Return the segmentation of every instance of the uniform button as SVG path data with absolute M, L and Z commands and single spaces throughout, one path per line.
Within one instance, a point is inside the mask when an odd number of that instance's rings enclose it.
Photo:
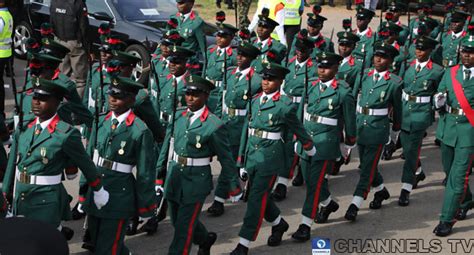
M 124 191 L 127 189 L 123 188 L 121 189 Z
M 26 171 L 27 169 L 27 167 L 24 167 L 23 170 Z
M 105 174 L 101 174 L 102 177 L 105 177 Z
M 28 151 L 27 156 L 31 156 L 31 153 L 29 152 Z
M 22 197 L 21 200 L 24 200 L 26 198 Z
M 41 201 L 44 203 L 47 201 L 43 200 Z

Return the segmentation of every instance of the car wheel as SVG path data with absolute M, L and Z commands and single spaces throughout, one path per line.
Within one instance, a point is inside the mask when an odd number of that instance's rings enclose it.
M 149 66 L 150 60 L 150 54 L 147 49 L 143 46 L 138 44 L 135 44 L 131 45 L 126 48 L 126 52 L 140 58 L 141 60 L 133 71 L 132 75 L 138 83 L 147 84 L 148 78 L 149 70 L 144 70 L 144 68 Z
M 26 59 L 27 52 L 26 47 L 26 40 L 30 38 L 32 35 L 32 31 L 31 26 L 27 23 L 23 21 L 16 26 L 15 26 L 13 39 L 14 55 L 19 58 L 24 59 Z

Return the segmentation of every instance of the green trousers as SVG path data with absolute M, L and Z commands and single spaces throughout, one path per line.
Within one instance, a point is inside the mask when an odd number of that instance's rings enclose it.
M 196 203 L 186 204 L 179 203 L 171 200 L 167 200 L 169 209 L 171 223 L 175 229 L 172 242 L 169 248 L 168 254 L 182 254 L 186 255 L 190 253 L 192 243 L 198 245 L 202 244 L 206 241 L 208 234 L 206 227 L 199 221 L 199 217 L 203 203 L 203 200 Z
M 360 166 L 361 170 L 360 174 L 360 178 L 355 191 L 354 196 L 364 197 L 362 198 L 366 199 L 371 187 L 376 187 L 383 184 L 383 179 L 382 175 L 378 172 L 378 165 L 381 154 L 383 151 L 383 144 L 373 145 L 363 145 L 359 144 L 358 148 L 360 160 Z
M 226 176 L 222 174 L 219 175 L 214 193 L 215 196 L 224 199 L 237 195 L 242 192 L 240 185 L 239 177 L 238 172 L 238 168 L 231 172 L 233 172 L 232 178 L 229 181 Z M 233 158 L 237 159 L 238 154 L 239 146 L 231 146 L 231 150 Z
M 289 133 L 285 135 L 285 141 L 284 145 L 285 151 L 285 162 L 284 166 L 281 167 L 278 173 L 278 176 L 281 177 L 288 179 L 292 179 L 296 168 L 299 161 L 299 157 L 298 156 L 294 151 L 294 143 L 295 143 L 293 138 L 294 134 L 293 133 Z
M 419 161 L 422 143 L 424 136 L 425 130 L 418 131 L 412 132 L 408 132 L 401 130 L 400 137 L 402 146 L 405 158 L 405 161 L 403 167 L 402 179 L 402 183 L 414 184 L 416 179 L 415 176 Z
M 443 166 L 449 166 L 448 178 L 444 196 L 443 205 L 440 218 L 440 221 L 452 222 L 456 213 L 459 208 L 472 208 L 473 205 L 472 196 L 469 185 L 469 174 L 474 158 L 474 147 L 467 147 L 463 148 L 451 147 L 443 144 L 442 149 L 442 154 Z
M 301 160 L 303 175 L 306 185 L 306 195 L 302 211 L 302 214 L 307 217 L 313 219 L 316 217 L 317 212 L 319 203 L 329 198 L 330 194 L 328 187 L 328 181 L 325 177 L 326 174 L 331 171 L 334 166 L 335 160 L 312 160 L 310 165 L 308 160 Z
M 255 241 L 264 218 L 268 222 L 272 222 L 276 220 L 280 214 L 280 211 L 273 200 L 270 195 L 273 186 L 276 179 L 276 175 L 267 175 L 265 176 L 259 175 L 258 170 L 254 171 L 248 171 L 249 173 L 250 188 L 246 211 L 241 229 L 239 235 L 241 237 L 251 241 Z
M 130 253 L 127 247 L 125 246 L 124 241 L 126 227 L 128 224 L 128 219 L 114 219 L 102 218 L 96 217 L 92 215 L 87 215 L 88 226 L 88 230 L 90 233 L 92 242 L 95 246 L 95 255 L 127 255 Z

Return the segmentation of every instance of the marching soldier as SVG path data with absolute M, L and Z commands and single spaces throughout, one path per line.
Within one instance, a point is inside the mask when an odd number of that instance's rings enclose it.
M 418 15 L 418 17 L 415 17 L 411 19 L 409 24 L 410 32 L 415 36 L 419 35 L 418 34 L 418 29 L 420 22 L 424 19 L 422 18 L 427 17 L 431 18 L 432 9 L 435 3 L 431 0 L 419 0 L 417 5 L 416 7 Z M 430 33 L 429 37 L 433 38 L 437 38 L 440 32 L 441 26 L 442 25 L 438 22 L 440 21 L 435 20 L 437 24 L 436 28 Z
M 90 203 L 94 204 L 99 211 L 109 201 L 109 194 L 104 188 L 96 168 L 82 145 L 79 132 L 72 126 L 61 120 L 57 112 L 60 103 L 68 92 L 65 88 L 50 80 L 34 77 L 31 81 L 33 86 L 31 107 L 34 117 L 24 130 L 16 129 L 14 136 L 14 141 L 11 150 L 6 173 L 3 182 L 3 191 L 7 197 L 13 196 L 12 204 L 13 214 L 49 223 L 61 230 L 60 222 L 63 216 L 64 203 L 68 204 L 64 195 L 64 188 L 62 184 L 63 171 L 70 163 L 80 168 L 91 188 Z
M 461 47 L 461 64 L 448 68 L 444 74 L 437 93 L 434 98 L 435 107 L 444 111 L 440 118 L 436 135 L 442 142 L 441 153 L 444 168 L 448 171 L 447 176 L 448 179 L 445 191 L 443 205 L 440 217 L 440 222 L 433 232 L 438 236 L 447 236 L 452 233 L 452 228 L 457 219 L 461 220 L 465 218 L 468 210 L 473 207 L 472 196 L 469 185 L 469 175 L 474 157 L 474 116 L 473 112 L 474 102 L 474 33 L 462 40 Z
M 361 60 L 364 55 L 364 51 L 371 50 L 375 42 L 375 32 L 368 26 L 372 19 L 375 15 L 375 12 L 365 8 L 358 8 L 357 11 L 357 28 L 352 32 L 357 35 L 360 39 L 356 47 L 353 52 L 353 54 L 356 58 Z M 364 68 L 371 66 L 371 54 L 365 54 L 366 58 L 365 64 Z
M 357 43 L 361 39 L 352 33 L 348 32 L 340 32 L 337 34 L 338 40 L 338 51 L 339 55 L 343 58 L 339 67 L 338 72 L 336 75 L 337 79 L 342 80 L 348 83 L 351 88 L 354 88 L 355 81 L 360 72 L 362 65 L 360 61 L 356 61 L 356 57 L 354 57 L 353 52 L 355 48 Z
M 93 156 L 94 162 L 97 166 L 103 179 L 103 185 L 110 191 L 110 203 L 101 210 L 91 202 L 91 190 L 87 193 L 84 208 L 88 215 L 87 224 L 94 250 L 94 254 L 129 254 L 128 249 L 124 244 L 125 229 L 129 218 L 137 214 L 144 220 L 152 216 L 153 212 L 157 205 L 154 198 L 155 192 L 154 188 L 155 172 L 154 165 L 156 161 L 152 134 L 144 122 L 136 116 L 131 108 L 134 104 L 136 95 L 143 86 L 127 78 L 113 77 L 108 89 L 108 102 L 110 111 L 106 116 L 101 116 L 98 125 L 98 130 L 93 129 L 91 140 L 88 147 L 88 152 Z M 136 178 L 131 171 L 136 167 Z
M 401 27 L 402 27 L 402 31 L 400 31 L 399 36 L 397 39 L 398 44 L 403 45 L 405 44 L 408 37 L 409 37 L 410 31 L 408 26 L 403 24 L 400 19 L 404 12 L 406 12 L 408 7 L 407 5 L 401 2 L 396 1 L 392 1 L 388 7 L 388 12 L 386 13 L 386 17 L 387 21 L 390 21 Z
M 297 110 L 289 97 L 280 94 L 280 87 L 289 71 L 283 66 L 273 63 L 269 63 L 264 66 L 261 85 L 263 92 L 254 97 L 248 108 L 251 112 L 250 120 L 246 122 L 242 133 L 241 144 L 237 163 L 240 168 L 240 177 L 244 180 L 248 180 L 249 184 L 247 208 L 239 235 L 241 240 L 231 254 L 235 255 L 248 253 L 250 242 L 256 240 L 263 219 L 272 224 L 272 230 L 267 242 L 268 246 L 276 246 L 280 245 L 283 235 L 288 229 L 289 225 L 281 216 L 278 208 L 270 195 L 280 167 L 284 165 L 285 148 L 282 139 L 283 131 L 288 130 L 296 134 L 297 140 L 302 142 L 305 153 L 309 156 L 314 156 L 316 150 L 311 139 L 296 114 Z
M 235 66 L 236 62 L 236 54 L 231 45 L 233 39 L 238 29 L 228 24 L 218 23 L 218 29 L 219 29 L 216 35 L 216 44 L 208 48 L 208 54 L 207 52 L 208 60 L 206 70 L 206 78 L 212 82 L 213 82 L 216 88 L 211 93 L 207 105 L 210 111 L 219 116 L 221 116 L 222 111 L 221 107 L 223 86 L 227 81 L 224 80 L 224 73 L 228 67 Z
M 169 73 L 166 77 L 166 80 L 160 86 L 160 94 L 158 99 L 160 110 L 159 117 L 163 127 L 165 127 L 168 125 L 171 118 L 173 109 L 172 104 L 173 106 L 174 90 L 175 92 L 174 86 L 178 86 L 177 93 L 177 103 L 181 106 L 185 105 L 184 98 L 184 93 L 183 89 L 185 85 L 185 78 L 189 76 L 190 74 L 189 70 L 187 70 L 186 65 L 188 59 L 195 53 L 185 48 L 178 46 L 173 46 L 170 57 L 168 57 L 169 65 L 168 64 Z
M 261 78 L 251 66 L 252 61 L 260 55 L 260 51 L 256 47 L 249 43 L 242 43 L 237 48 L 237 67 L 228 68 L 228 80 L 227 87 L 224 91 L 224 99 L 222 107 L 223 111 L 222 116 L 222 120 L 225 124 L 228 134 L 232 156 L 235 160 L 238 156 L 242 130 L 248 113 L 246 107 L 247 103 L 261 88 Z M 213 204 L 206 210 L 213 216 L 221 216 L 224 212 L 224 202 L 228 197 L 233 202 L 237 202 L 242 195 L 238 173 L 235 173 L 232 177 L 229 188 L 222 179 L 225 175 L 219 175 L 218 183 L 214 192 L 215 196 Z
M 330 38 L 325 37 L 321 33 L 324 23 L 328 19 L 320 15 L 316 15 L 312 13 L 308 13 L 307 28 L 307 37 L 314 42 L 314 49 L 311 56 L 314 61 L 318 53 L 323 52 L 334 52 L 334 45 Z M 291 45 L 289 57 L 291 60 L 296 54 L 296 48 L 295 46 L 297 37 L 295 38 L 292 45 Z
M 286 56 L 286 46 L 271 37 L 272 32 L 278 24 L 277 22 L 262 13 L 259 18 L 257 29 L 257 37 L 252 40 L 254 46 L 258 48 L 261 52 L 261 54 L 254 62 L 253 66 L 257 73 L 261 73 L 263 69 L 263 65 L 266 61 L 266 53 L 271 50 L 276 53 L 275 56 L 277 62 L 281 62 Z
M 347 157 L 349 150 L 355 147 L 356 137 L 355 114 L 355 101 L 351 89 L 347 83 L 336 78 L 338 67 L 342 57 L 333 53 L 322 52 L 318 56 L 318 77 L 311 80 L 307 87 L 307 98 L 300 107 L 304 116 L 304 125 L 312 137 L 313 142 L 318 149 L 315 157 L 308 157 L 301 152 L 304 175 L 307 186 L 306 196 L 302 211 L 302 221 L 292 238 L 298 241 L 306 241 L 310 239 L 312 223 L 314 219 L 319 223 L 326 223 L 331 212 L 337 211 L 339 206 L 330 196 L 326 176 L 335 163 L 336 158 L 341 157 L 340 152 L 343 151 L 343 157 Z M 344 145 L 340 151 L 340 135 L 341 128 L 345 130 L 345 138 Z M 317 210 L 320 204 L 322 209 Z
M 161 151 L 157 165 L 158 179 L 157 189 L 163 189 L 160 184 L 165 179 L 163 166 L 168 164 L 164 189 L 165 197 L 168 203 L 171 220 L 175 230 L 172 243 L 169 248 L 168 254 L 189 254 L 191 249 L 191 243 L 199 245 L 198 254 L 210 254 L 210 250 L 217 238 L 216 233 L 207 231 L 206 227 L 199 221 L 199 215 L 205 199 L 212 189 L 212 178 L 210 164 L 212 158 L 215 154 L 222 166 L 221 175 L 226 175 L 225 180 L 231 180 L 231 171 L 235 170 L 235 162 L 230 152 L 227 132 L 222 121 L 210 111 L 206 104 L 210 91 L 215 88 L 211 82 L 195 75 L 184 77 L 186 86 L 177 89 L 184 90 L 187 109 L 177 112 L 173 120 L 175 123 L 168 126 L 164 147 Z M 172 158 L 168 157 L 168 151 Z
M 405 158 L 402 177 L 402 186 L 398 204 L 406 207 L 409 203 L 409 195 L 414 188 L 416 188 L 419 182 L 425 179 L 425 174 L 418 165 L 419 165 L 422 142 L 427 128 L 432 124 L 434 113 L 432 109 L 431 99 L 437 90 L 440 81 L 444 71 L 442 67 L 434 63 L 431 58 L 431 54 L 438 42 L 431 38 L 423 36 L 416 39 L 416 59 L 411 62 L 404 75 L 404 86 L 402 92 L 402 117 L 400 138 Z
M 375 191 L 374 198 L 369 207 L 372 209 L 380 209 L 383 201 L 389 198 L 389 191 L 384 187 L 382 175 L 378 172 L 378 163 L 384 146 L 389 140 L 389 133 L 390 123 L 388 113 L 390 108 L 392 108 L 393 114 L 393 123 L 392 130 L 398 132 L 400 128 L 401 114 L 401 89 L 403 82 L 401 78 L 389 72 L 391 66 L 394 59 L 399 53 L 394 47 L 383 42 L 375 44 L 374 51 L 374 68 L 370 68 L 364 71 L 363 76 L 358 75 L 353 93 L 357 99 L 357 113 L 356 117 L 357 121 L 357 141 L 360 160 L 360 167 L 361 171 L 359 181 L 356 187 L 352 201 L 344 217 L 350 221 L 355 221 L 357 216 L 357 212 L 366 198 L 371 188 Z
M 390 69 L 390 72 L 403 77 L 404 66 L 403 66 L 405 58 L 404 52 L 400 51 L 401 47 L 397 42 L 400 32 L 404 29 L 400 26 L 392 22 L 388 21 L 383 23 L 378 34 L 379 36 L 377 40 L 384 41 L 388 44 L 392 45 L 394 47 L 399 51 L 399 55 L 395 58 Z
M 286 66 L 290 72 L 286 75 L 284 84 L 281 90 L 285 94 L 291 99 L 293 106 L 294 104 L 297 109 L 302 100 L 304 90 L 308 77 L 312 77 L 316 76 L 316 65 L 311 57 L 314 47 L 314 45 L 312 41 L 308 39 L 301 39 L 297 38 L 295 44 L 296 53 L 294 57 L 290 59 Z M 275 189 L 272 194 L 272 198 L 276 201 L 280 201 L 286 198 L 287 188 L 289 180 L 293 178 L 294 171 L 299 161 L 298 157 L 294 152 L 294 148 L 293 133 L 286 131 L 284 140 L 285 142 L 285 164 L 279 171 Z
M 408 61 L 410 62 L 416 59 L 415 53 L 416 49 L 416 41 L 418 37 L 420 37 L 424 36 L 429 37 L 429 36 L 432 32 L 438 25 L 437 21 L 432 18 L 428 17 L 424 17 L 421 21 L 419 25 L 417 30 L 417 34 L 414 39 L 411 39 L 411 42 L 406 42 L 410 44 L 408 44 L 408 55 L 406 56 Z M 441 65 L 442 65 L 441 61 L 437 60 L 435 55 L 436 51 L 435 49 L 432 53 L 432 59 L 436 64 Z M 406 44 L 405 47 L 407 46 Z
M 467 34 L 467 31 L 463 30 L 467 17 L 468 19 L 469 13 L 457 11 L 453 13 L 451 20 L 450 30 L 442 36 L 441 45 L 438 49 L 436 53 L 438 58 L 441 57 L 443 67 L 449 67 L 455 65 L 457 65 L 460 59 L 459 58 L 460 44 L 463 39 Z
M 176 30 L 172 29 L 166 32 L 159 46 L 156 50 L 152 56 L 151 65 L 153 65 L 150 75 L 149 83 L 148 88 L 150 95 L 150 97 L 156 112 L 159 113 L 160 111 L 158 103 L 158 98 L 160 94 L 160 85 L 164 82 L 165 78 L 169 73 L 169 63 L 168 58 L 174 45 L 180 46 L 184 40 Z
M 184 40 L 181 46 L 189 50 L 194 51 L 203 56 L 206 64 L 206 38 L 203 30 L 204 28 L 204 22 L 197 12 L 193 10 L 195 0 L 176 0 L 177 4 L 178 12 L 170 16 L 170 19 L 174 19 L 178 21 L 178 24 L 176 28 Z M 195 73 L 202 71 L 192 67 L 192 72 Z M 194 58 L 191 62 L 197 62 L 197 55 L 193 54 Z M 199 51 L 195 50 L 199 48 Z

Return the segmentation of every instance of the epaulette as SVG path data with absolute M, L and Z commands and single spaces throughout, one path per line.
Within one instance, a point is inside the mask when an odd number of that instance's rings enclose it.
M 216 128 L 220 128 L 224 124 L 222 120 L 217 116 L 211 112 L 210 111 L 207 117 L 207 121 L 208 120 L 213 123 L 216 127 Z
M 147 125 L 144 122 L 144 121 L 137 117 L 136 117 L 133 122 L 133 126 L 134 125 L 141 131 L 148 129 Z
M 285 105 L 289 105 L 293 104 L 293 102 L 291 98 L 286 95 L 282 95 L 284 94 L 280 95 L 280 101 L 284 103 Z

